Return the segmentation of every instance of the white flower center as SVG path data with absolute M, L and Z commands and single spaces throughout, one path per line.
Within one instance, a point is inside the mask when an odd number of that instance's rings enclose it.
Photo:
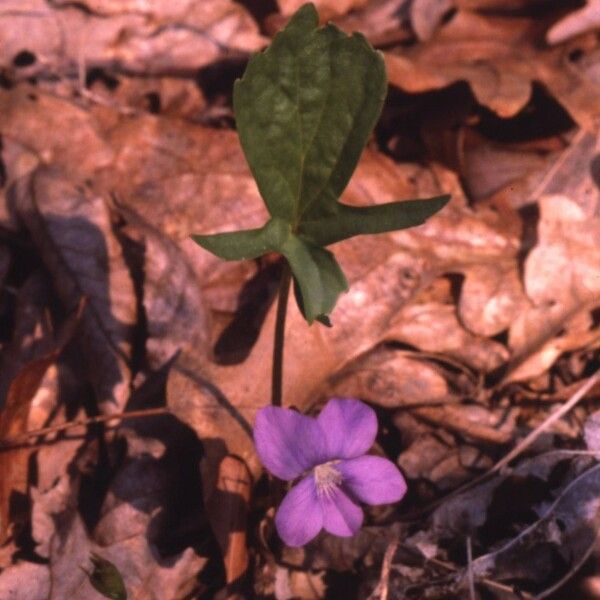
M 319 465 L 314 468 L 314 477 L 318 496 L 323 496 L 330 497 L 335 490 L 341 483 L 343 478 L 341 474 L 333 465 L 339 461 L 331 461 Z

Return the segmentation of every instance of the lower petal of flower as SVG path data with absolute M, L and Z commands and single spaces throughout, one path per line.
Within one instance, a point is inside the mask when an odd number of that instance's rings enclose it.
M 319 533 L 323 526 L 323 509 L 317 494 L 314 477 L 310 475 L 303 479 L 287 493 L 279 508 L 275 517 L 275 524 L 280 537 L 288 546 L 295 547 L 301 546 L 307 543 Z
M 362 509 L 356 504 L 339 488 L 335 488 L 331 494 L 321 496 L 320 501 L 322 506 L 323 526 L 328 532 L 341 537 L 348 537 L 354 535 L 360 528 L 362 524 L 364 515 Z

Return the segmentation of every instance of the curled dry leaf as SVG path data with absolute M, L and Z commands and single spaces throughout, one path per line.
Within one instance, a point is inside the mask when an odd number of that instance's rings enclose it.
M 419 359 L 417 352 L 412 357 L 400 351 L 378 349 L 353 362 L 333 376 L 327 391 L 327 396 L 357 397 L 379 406 L 391 408 L 448 401 L 449 391 L 446 380 L 434 364 Z
M 480 441 L 490 444 L 505 444 L 512 438 L 518 411 L 493 410 L 477 405 L 463 405 L 450 403 L 437 407 L 420 407 L 414 409 L 414 414 L 419 417 L 438 426 L 455 432 L 471 440 Z
M 20 371 L 12 382 L 7 395 L 6 402 L 0 415 L 0 442 L 16 438 L 30 429 L 44 424 L 40 423 L 31 423 L 30 414 L 31 408 L 39 391 L 44 394 L 49 392 L 48 387 L 54 387 L 54 396 L 56 396 L 56 384 L 57 374 L 56 369 L 50 370 L 57 357 L 57 352 L 30 362 Z M 29 479 L 27 466 L 33 451 L 26 447 L 0 451 L 0 540 L 4 541 L 9 531 L 11 516 L 11 506 L 18 495 L 26 495 Z
M 600 237 L 600 219 L 596 214 L 596 206 L 587 202 L 583 205 L 563 195 L 551 195 L 540 198 L 540 218 L 538 226 L 538 243 L 529 254 L 525 262 L 524 282 L 527 293 L 532 302 L 514 321 L 509 332 L 509 344 L 513 350 L 513 360 L 507 380 L 527 379 L 543 373 L 562 353 L 598 343 L 599 338 L 590 313 L 600 302 L 600 279 L 599 275 L 600 251 L 597 241 Z
M 538 244 L 527 257 L 524 277 L 527 294 L 536 305 L 552 302 L 559 302 L 567 307 L 576 303 L 585 303 L 600 299 L 600 243 L 600 215 L 585 209 L 577 202 L 564 195 L 553 195 L 540 198 L 540 218 L 538 226 Z
M 43 0 L 13 0 L 3 3 L 0 24 L 0 54 L 3 67 L 13 69 L 15 57 L 25 51 L 34 56 L 33 64 L 21 69 L 25 78 L 38 73 L 65 73 L 82 64 L 89 68 L 98 67 L 110 67 L 143 74 L 169 74 L 195 71 L 230 52 L 246 52 L 256 50 L 264 44 L 255 22 L 242 5 L 230 0 L 214 0 L 200 3 L 193 1 L 169 3 L 162 2 L 126 3 L 99 0 L 74 4 L 70 2 L 47 2 Z M 25 40 L 21 34 L 29 32 Z
M 534 180 L 533 186 L 539 184 L 548 166 L 555 162 L 556 154 L 562 147 L 548 149 L 548 155 L 542 155 L 539 148 L 528 149 L 510 146 L 491 141 L 471 131 L 466 130 L 461 151 L 460 169 L 463 181 L 470 198 L 476 201 L 486 199 L 495 194 L 505 190 L 510 199 L 510 206 L 517 209 L 519 205 L 516 199 L 515 186 L 524 187 L 524 180 Z
M 587 0 L 586 6 L 573 11 L 561 19 L 550 28 L 546 35 L 546 39 L 549 44 L 558 44 L 586 32 L 600 28 L 600 2 L 597 0 Z
M 473 333 L 484 336 L 493 336 L 509 328 L 522 311 L 530 305 L 525 295 L 515 259 L 503 263 L 474 265 L 463 270 L 465 277 L 461 290 L 458 308 L 458 314 L 462 323 Z
M 412 479 L 425 479 L 431 482 L 441 490 L 446 490 L 454 488 L 458 485 L 471 477 L 471 469 L 488 467 L 491 461 L 474 446 L 462 445 L 457 445 L 455 440 L 449 435 L 450 440 L 445 440 L 438 434 L 424 434 L 415 439 L 411 445 L 398 456 L 398 463 L 405 475 Z
M 597 100 L 598 92 L 596 86 L 563 67 L 561 50 L 540 50 L 536 42 L 542 35 L 538 24 L 527 18 L 507 18 L 495 16 L 485 16 L 460 10 L 431 41 L 397 53 L 386 52 L 386 64 L 390 82 L 408 92 L 421 92 L 445 87 L 457 81 L 468 81 L 477 100 L 504 118 L 513 116 L 523 109 L 530 99 L 532 82 L 540 80 L 580 125 L 593 130 L 600 113 Z
M 231 586 L 239 586 L 249 564 L 249 557 L 246 537 L 247 521 L 252 484 L 252 479 L 245 464 L 237 458 L 230 456 L 226 456 L 219 465 L 217 487 L 207 508 L 212 529 L 223 554 L 224 560 L 226 583 Z
M 505 362 L 508 358 L 508 351 L 503 345 L 487 338 L 474 335 L 466 331 L 457 320 L 455 306 L 433 302 L 421 304 L 412 304 L 405 307 L 396 315 L 390 328 L 386 333 L 386 339 L 398 341 L 414 346 L 424 351 L 448 354 L 481 371 L 490 372 Z
M 98 401 L 106 411 L 122 410 L 129 395 L 130 371 L 128 365 L 131 355 L 133 332 L 137 317 L 136 301 L 133 284 L 121 248 L 112 230 L 110 210 L 103 197 L 82 186 L 75 185 L 56 170 L 44 167 L 36 171 L 32 178 L 22 181 L 17 193 L 16 207 L 53 278 L 53 284 L 66 310 L 73 310 L 84 296 L 88 299 L 82 320 L 81 341 L 90 379 L 93 383 Z
M 79 324 L 83 307 L 82 303 L 78 308 L 61 326 L 59 331 L 49 339 L 42 339 L 35 349 L 18 348 L 16 352 L 21 355 L 21 360 L 28 354 L 33 354 L 11 379 L 0 416 L 0 540 L 5 540 L 11 520 L 11 509 L 16 497 L 27 495 L 30 479 L 28 465 L 35 450 L 28 447 L 26 439 L 20 439 L 21 435 L 31 430 L 43 427 L 49 418 L 57 412 L 59 390 L 57 361 L 63 349 L 72 339 Z M 2 443 L 10 444 L 11 440 L 24 445 L 2 450 Z M 22 336 L 17 335 L 15 341 L 23 343 Z

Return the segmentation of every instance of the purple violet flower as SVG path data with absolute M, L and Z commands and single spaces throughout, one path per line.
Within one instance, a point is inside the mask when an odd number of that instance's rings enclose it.
M 323 529 L 334 535 L 345 537 L 354 535 L 362 526 L 363 514 L 358 502 L 374 505 L 397 502 L 405 495 L 407 487 L 405 480 L 396 466 L 390 460 L 365 454 L 374 443 L 378 427 L 375 411 L 359 400 L 332 398 L 317 418 L 308 417 L 290 409 L 268 406 L 258 412 L 254 429 L 254 440 L 260 460 L 270 473 L 281 479 L 288 481 L 304 476 L 286 495 L 277 512 L 275 522 L 280 537 L 289 546 L 303 546 Z

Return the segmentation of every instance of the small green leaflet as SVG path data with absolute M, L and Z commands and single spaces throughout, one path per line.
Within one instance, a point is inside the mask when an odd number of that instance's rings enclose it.
M 111 562 L 94 553 L 90 554 L 90 560 L 93 566 L 93 571 L 87 574 L 91 585 L 102 595 L 112 600 L 127 600 L 127 593 L 123 579 L 117 567 Z
M 387 89 L 384 61 L 361 34 L 346 35 L 332 24 L 318 29 L 318 14 L 313 4 L 306 4 L 298 10 L 284 30 L 278 33 L 267 50 L 252 57 L 243 76 L 234 86 L 234 108 L 238 132 L 245 155 L 271 218 L 261 229 L 192 236 L 196 242 L 219 257 L 229 260 L 252 259 L 268 252 L 279 252 L 289 261 L 294 279 L 297 301 L 307 321 L 311 323 L 317 318 L 325 323 L 340 294 L 348 289 L 347 281 L 332 253 L 323 247 L 359 234 L 380 233 L 419 225 L 449 202 L 449 196 L 390 203 L 366 207 L 351 207 L 338 202 L 381 112 Z

